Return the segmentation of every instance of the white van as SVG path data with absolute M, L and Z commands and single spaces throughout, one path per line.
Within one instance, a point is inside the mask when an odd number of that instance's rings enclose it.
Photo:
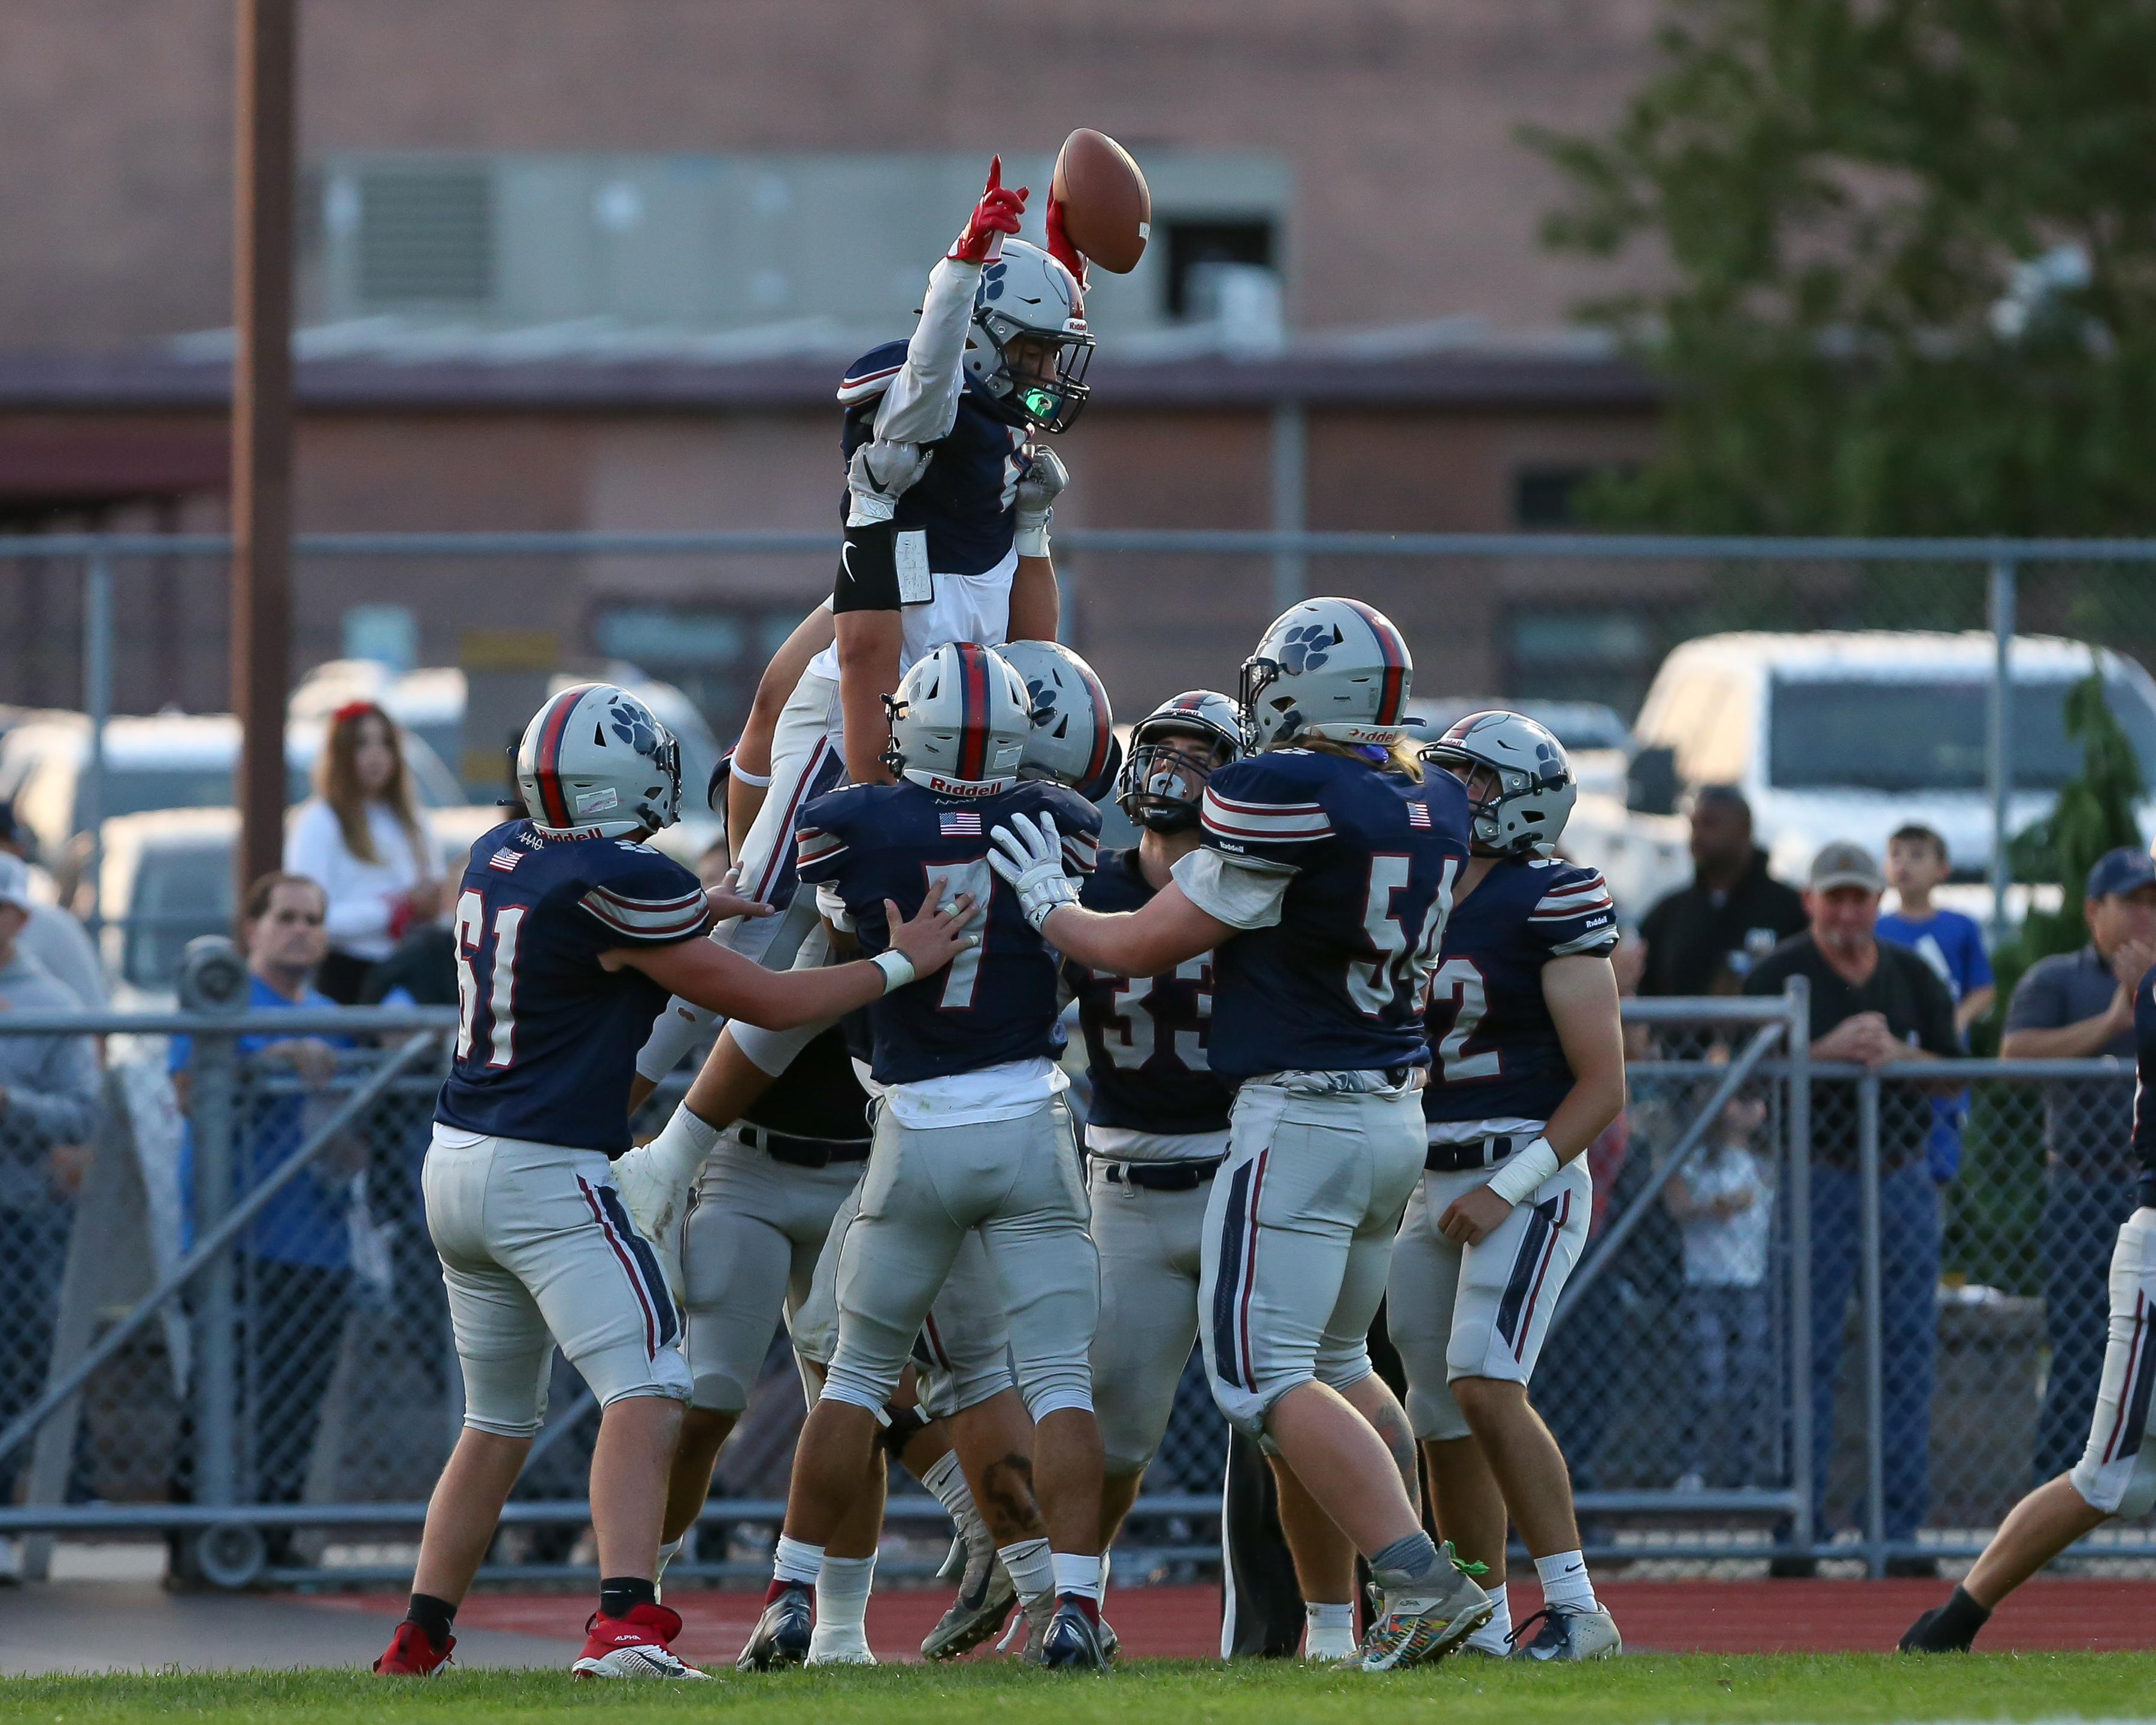
M 1779 876 L 1800 881 L 1815 850 L 1830 839 L 1852 839 L 1882 855 L 1888 834 L 1907 823 L 1927 824 L 1944 837 L 1958 875 L 1981 879 L 1992 859 L 1993 818 L 1987 784 L 1987 724 L 1996 644 L 1989 633 L 1863 632 L 1803 634 L 1736 633 L 1703 637 L 1677 646 L 1661 665 L 1634 727 L 1640 748 L 1668 747 L 1681 785 L 1735 784 L 1752 804 L 1757 835 Z M 2063 701 L 2068 686 L 2100 668 L 2110 704 L 2147 773 L 2156 772 L 2156 683 L 2140 665 L 2107 649 L 2056 637 L 2017 636 L 2013 644 L 2011 831 L 2018 831 L 2050 813 L 2060 786 L 2081 769 L 2082 748 L 2064 732 Z M 2156 824 L 2156 804 L 2143 801 L 2138 814 L 2144 833 Z

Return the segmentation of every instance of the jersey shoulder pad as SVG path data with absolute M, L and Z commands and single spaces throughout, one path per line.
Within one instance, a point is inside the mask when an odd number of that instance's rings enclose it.
M 1553 859 L 1525 865 L 1532 883 L 1526 891 L 1535 894 L 1527 920 L 1527 932 L 1553 957 L 1594 952 L 1614 945 L 1620 935 L 1613 900 L 1599 869 Z
M 835 879 L 840 866 L 858 850 L 872 842 L 875 828 L 896 787 L 883 785 L 845 786 L 809 801 L 798 819 L 795 836 L 797 869 L 801 879 L 814 880 Z
M 897 339 L 875 347 L 847 367 L 836 396 L 841 404 L 850 407 L 880 395 L 906 362 L 907 342 Z
M 644 845 L 614 839 L 588 840 L 589 852 L 578 857 L 581 891 L 577 902 L 612 936 L 624 944 L 667 944 L 700 934 L 708 924 L 710 913 L 704 891 L 694 875 L 677 862 Z
M 1286 750 L 1270 752 L 1225 766 L 1211 774 L 1201 805 L 1202 842 L 1228 855 L 1256 856 L 1298 864 L 1315 844 L 1334 836 L 1335 828 L 1324 799 L 1335 775 L 1330 769 L 1349 764 L 1316 752 Z
M 1060 836 L 1066 867 L 1081 875 L 1090 875 L 1096 865 L 1101 818 L 1099 810 L 1075 790 L 1055 783 L 1037 782 L 1023 785 L 1013 792 L 1014 811 L 1052 815 Z

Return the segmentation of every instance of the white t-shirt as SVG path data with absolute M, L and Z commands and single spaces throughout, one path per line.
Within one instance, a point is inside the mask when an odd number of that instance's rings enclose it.
M 289 872 L 306 875 L 322 886 L 327 899 L 326 931 L 333 947 L 372 963 L 388 957 L 394 944 L 388 930 L 398 904 L 416 883 L 439 874 L 439 850 L 424 811 L 418 812 L 422 850 L 416 855 L 403 826 L 385 803 L 367 803 L 367 828 L 378 862 L 364 862 L 348 850 L 335 814 L 323 799 L 316 797 L 302 806 L 286 834 L 283 867 Z
M 1753 1201 L 1726 1219 L 1697 1214 L 1681 1224 L 1686 1283 L 1695 1286 L 1755 1286 L 1764 1281 L 1774 1194 L 1766 1166 L 1755 1153 L 1739 1146 L 1706 1147 L 1679 1171 L 1696 1204 L 1748 1193 Z
M 1055 1062 L 1036 1055 L 970 1071 L 891 1086 L 880 1085 L 871 1077 L 866 1062 L 853 1061 L 858 1080 L 904 1127 L 919 1129 L 992 1122 L 1030 1116 L 1070 1087 L 1070 1078 Z

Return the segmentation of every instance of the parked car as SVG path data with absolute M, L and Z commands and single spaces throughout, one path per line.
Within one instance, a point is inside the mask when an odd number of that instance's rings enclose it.
M 1633 742 L 1630 729 L 1614 709 L 1599 702 L 1512 696 L 1440 696 L 1411 699 L 1407 706 L 1409 718 L 1421 720 L 1432 734 L 1440 733 L 1467 714 L 1499 707 L 1522 713 L 1548 728 L 1563 747 L 1583 793 L 1608 794 L 1623 799 Z
M 1784 879 L 1799 879 L 1818 847 L 1830 839 L 1851 839 L 1881 854 L 1892 830 L 1911 821 L 1933 827 L 1946 840 L 1958 875 L 1981 879 L 1993 855 L 1993 818 L 1987 784 L 1987 726 L 1995 647 L 1989 633 L 1719 634 L 1677 646 L 1658 670 L 1634 729 L 1641 749 L 1667 749 L 1680 787 L 1733 783 L 1751 802 L 1758 839 Z M 2109 703 L 2145 768 L 2156 770 L 2156 683 L 2139 665 L 2107 649 L 2051 636 L 2019 636 L 2013 644 L 2010 829 L 2016 831 L 2050 813 L 2060 787 L 2081 768 L 2082 747 L 2065 733 L 2063 705 L 2068 686 L 2100 670 Z M 2156 824 L 2156 803 L 2142 804 L 2143 830 Z
M 240 742 L 239 722 L 233 715 L 161 715 L 110 718 L 105 723 L 99 813 L 104 819 L 152 810 L 231 806 Z M 0 740 L 0 797 L 13 797 L 18 816 L 31 829 L 48 863 L 59 865 L 73 835 L 86 829 L 90 725 L 86 715 L 49 710 L 14 726 Z M 462 788 L 431 748 L 407 733 L 405 754 L 418 802 L 432 809 L 463 803 Z M 327 731 L 326 716 L 291 721 L 286 728 L 287 801 L 296 803 L 310 794 L 312 769 Z

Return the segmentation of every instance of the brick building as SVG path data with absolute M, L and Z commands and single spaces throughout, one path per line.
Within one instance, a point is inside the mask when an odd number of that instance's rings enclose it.
M 1516 128 L 1602 121 L 1649 69 L 1654 0 L 1120 0 L 1024 18 L 976 0 L 927 0 L 900 11 L 838 1 L 306 0 L 303 8 L 300 521 L 305 529 L 814 527 L 830 523 L 838 490 L 831 384 L 851 353 L 907 327 L 920 278 L 966 208 L 991 150 L 1039 188 L 1057 141 L 1081 122 L 1121 136 L 1156 188 L 1155 242 L 1132 277 L 1096 279 L 1096 401 L 1064 445 L 1075 481 L 1059 520 L 1070 526 L 1487 529 L 1556 524 L 1577 475 L 1645 452 L 1656 407 L 1648 382 L 1563 326 L 1568 307 L 1613 277 L 1538 249 L 1535 228 L 1559 187 Z M 17 266 L 0 274 L 0 520 L 11 527 L 216 526 L 222 517 L 231 48 L 228 0 L 25 0 L 0 63 L 0 213 Z M 424 663 L 452 659 L 463 628 L 506 621 L 555 629 L 568 654 L 628 655 L 701 689 L 721 722 L 771 631 L 826 588 L 826 559 L 331 564 L 303 567 L 296 595 L 299 663 L 337 655 L 358 608 L 403 608 Z M 1425 687 L 1636 694 L 1655 644 L 1635 622 L 1640 578 L 1522 561 L 1506 567 L 1311 568 L 1308 579 L 1367 593 L 1409 628 Z M 1126 707 L 1201 678 L 1224 680 L 1272 606 L 1268 562 L 1097 555 L 1075 561 L 1074 634 Z M 220 572 L 169 558 L 121 571 L 121 705 L 223 704 Z M 0 649 L 0 701 L 74 698 L 75 601 L 54 565 L 0 569 L 15 628 Z

